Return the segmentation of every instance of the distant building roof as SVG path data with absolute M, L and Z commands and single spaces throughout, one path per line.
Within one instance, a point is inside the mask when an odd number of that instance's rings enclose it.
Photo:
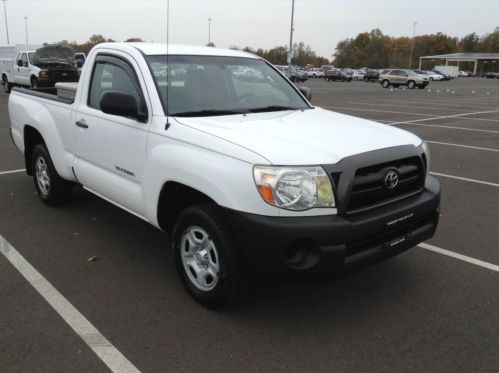
M 492 60 L 496 59 L 499 60 L 499 53 L 456 53 L 452 54 L 447 54 L 427 56 L 423 56 L 420 58 L 429 59 L 441 59 L 464 60 Z

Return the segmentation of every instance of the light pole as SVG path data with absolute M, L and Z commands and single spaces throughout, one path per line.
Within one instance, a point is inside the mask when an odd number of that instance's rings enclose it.
M 411 69 L 412 65 L 412 60 L 414 48 L 415 34 L 417 23 L 418 22 L 413 22 L 413 33 L 411 49 L 409 64 L 409 69 Z
M 208 32 L 209 30 L 208 37 L 209 35 L 208 40 L 208 44 L 211 44 L 211 23 L 212 19 L 210 16 L 208 19 L 209 27 L 209 28 Z
M 29 44 L 28 33 L 28 18 L 26 15 L 24 18 L 25 22 L 25 26 L 26 40 L 26 44 Z
M 4 12 L 5 20 L 6 30 L 7 44 L 10 44 L 8 28 L 7 17 L 6 8 L 6 4 L 5 4 L 7 0 L 2 0 L 4 4 Z
M 287 59 L 288 65 L 288 75 L 291 76 L 291 69 L 292 53 L 292 49 L 294 26 L 294 5 L 295 1 L 293 0 L 292 1 L 292 9 L 291 18 L 290 37 L 290 42 L 289 46 L 288 61 Z

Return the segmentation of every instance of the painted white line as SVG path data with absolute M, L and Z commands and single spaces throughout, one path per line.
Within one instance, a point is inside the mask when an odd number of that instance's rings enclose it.
M 20 170 L 16 170 L 6 171 L 0 172 L 0 175 L 4 175 L 8 174 L 19 173 L 27 171 L 24 169 L 18 169 Z
M 463 117 L 473 115 L 483 114 L 494 113 L 499 113 L 499 110 L 488 110 L 490 111 L 471 112 L 460 114 L 441 116 L 432 116 L 432 118 L 419 119 L 400 122 L 397 122 L 397 124 L 415 123 L 415 122 L 426 121 L 437 120 L 451 118 Z
M 498 107 L 496 106 L 487 106 L 471 104 L 467 105 L 454 101 L 447 101 L 447 103 L 440 102 L 436 102 L 435 100 L 428 101 L 420 100 L 416 100 L 412 101 L 412 100 L 409 102 L 413 103 L 426 105 L 437 106 L 443 106 L 444 108 L 451 107 L 465 107 L 483 109 L 494 109 Z M 383 102 L 388 103 L 392 103 L 399 104 L 397 103 L 407 104 L 407 101 L 388 100 L 384 100 Z M 454 103 L 455 104 L 450 104 L 450 103 Z
M 384 101 L 388 103 L 369 103 L 353 102 L 349 102 L 350 104 L 359 105 L 375 106 L 377 107 L 382 106 L 386 106 L 391 107 L 395 106 L 398 108 L 407 108 L 418 109 L 431 110 L 448 111 L 467 112 L 470 110 L 468 109 L 456 109 L 437 107 L 439 108 L 426 106 L 403 105 L 391 103 Z M 415 101 L 411 101 L 412 104 Z
M 480 147 L 465 145 L 449 143 L 433 141 L 425 140 L 425 142 L 432 144 L 442 145 L 447 146 L 459 147 L 472 149 L 477 150 L 490 151 L 495 152 L 499 152 L 499 149 L 488 148 Z
M 464 181 L 476 183 L 495 187 L 499 187 L 499 184 L 490 182 L 462 177 L 451 175 L 433 172 L 430 172 L 431 175 L 437 176 L 454 179 Z
M 495 122 L 499 122 L 499 119 L 486 118 L 482 118 L 464 117 L 457 117 L 453 119 L 472 121 L 478 121 Z
M 420 243 L 418 246 L 421 248 L 437 253 L 451 257 L 462 261 L 482 267 L 499 273 L 499 266 L 486 262 L 476 259 L 460 254 L 450 251 L 425 243 Z
M 487 133 L 499 133 L 499 130 L 488 130 L 472 128 L 462 127 L 452 126 L 438 125 L 434 125 L 419 123 L 415 123 L 408 121 L 410 122 L 395 122 L 387 124 L 389 125 L 409 125 L 427 127 L 443 128 L 450 129 L 454 129 L 466 131 L 484 132 Z
M 61 294 L 13 247 L 0 235 L 0 253 L 4 255 L 7 259 L 65 321 L 84 341 L 107 366 L 112 372 L 126 372 L 135 373 L 140 371 L 123 355 Z
M 371 109 L 359 108 L 346 107 L 334 106 L 322 106 L 322 107 L 327 109 L 344 110 L 356 111 L 369 112 L 376 112 L 383 113 L 398 114 L 411 115 L 418 116 L 433 117 L 437 117 L 435 116 L 430 114 L 416 113 L 412 113 L 396 111 L 380 110 Z M 426 118 L 428 119 L 424 119 L 422 120 L 427 120 L 432 118 Z

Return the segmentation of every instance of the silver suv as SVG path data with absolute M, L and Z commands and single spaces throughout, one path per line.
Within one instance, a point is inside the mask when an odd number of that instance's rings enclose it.
M 378 80 L 378 81 L 385 89 L 391 86 L 396 87 L 403 85 L 407 86 L 409 89 L 413 89 L 417 86 L 418 88 L 423 89 L 430 83 L 428 77 L 416 74 L 413 70 L 397 69 L 390 69 L 382 72 Z

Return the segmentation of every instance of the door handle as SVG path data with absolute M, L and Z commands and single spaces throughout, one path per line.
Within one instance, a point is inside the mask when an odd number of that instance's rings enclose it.
M 83 120 L 79 121 L 78 121 L 74 124 L 77 124 L 75 125 L 81 128 L 87 129 L 89 127 L 87 123 Z

